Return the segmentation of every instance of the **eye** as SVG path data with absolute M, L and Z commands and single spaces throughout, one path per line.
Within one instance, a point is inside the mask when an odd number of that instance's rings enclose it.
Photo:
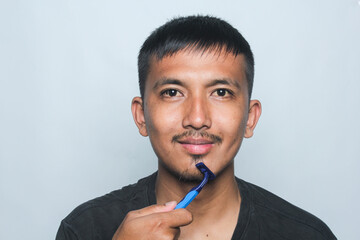
M 177 90 L 175 89 L 169 89 L 162 91 L 161 94 L 163 96 L 173 97 L 181 95 L 179 94 L 181 93 Z
M 220 97 L 224 97 L 230 95 L 232 95 L 232 92 L 226 89 L 218 89 L 216 90 L 215 90 L 214 94 Z

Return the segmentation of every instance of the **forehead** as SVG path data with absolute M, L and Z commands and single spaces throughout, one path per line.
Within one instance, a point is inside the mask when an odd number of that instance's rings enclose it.
M 244 56 L 240 55 L 236 56 L 231 53 L 223 51 L 182 50 L 172 55 L 166 56 L 159 60 L 154 56 L 150 61 L 150 67 L 146 85 L 151 86 L 161 79 L 168 78 L 191 82 L 198 82 L 217 79 L 231 79 L 238 82 L 240 85 L 246 84 L 246 79 L 245 68 L 246 68 Z

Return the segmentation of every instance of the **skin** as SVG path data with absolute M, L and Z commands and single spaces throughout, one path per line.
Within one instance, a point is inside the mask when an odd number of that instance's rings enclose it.
M 234 177 L 234 159 L 241 145 L 243 138 L 251 137 L 261 113 L 261 103 L 257 100 L 249 100 L 247 84 L 245 73 L 245 61 L 242 55 L 235 56 L 223 51 L 209 51 L 205 52 L 187 49 L 166 57 L 159 61 L 152 59 L 146 84 L 144 98 L 135 97 L 132 102 L 132 111 L 135 122 L 142 136 L 149 136 L 153 148 L 158 158 L 158 175 L 156 185 L 156 195 L 158 205 L 132 212 L 127 216 L 119 228 L 113 239 L 230 239 L 236 226 L 238 214 L 240 210 L 241 197 Z M 214 181 L 209 182 L 195 200 L 185 209 L 173 210 L 176 204 L 171 202 L 166 205 L 163 204 L 170 201 L 180 201 L 186 194 L 203 176 L 195 166 L 198 161 L 204 162 L 217 177 Z M 143 226 L 138 228 L 134 226 Z

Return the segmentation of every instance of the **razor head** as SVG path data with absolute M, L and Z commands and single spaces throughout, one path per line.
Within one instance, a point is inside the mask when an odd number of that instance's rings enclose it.
M 196 166 L 205 176 L 205 173 L 208 173 L 209 179 L 209 180 L 213 180 L 216 176 L 215 175 L 203 162 L 200 162 L 196 164 Z

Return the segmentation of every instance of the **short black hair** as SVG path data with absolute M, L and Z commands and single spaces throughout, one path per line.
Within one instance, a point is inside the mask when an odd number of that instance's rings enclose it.
M 254 75 L 254 58 L 250 46 L 243 36 L 237 30 L 224 20 L 210 16 L 196 16 L 179 17 L 172 19 L 152 32 L 150 36 L 145 41 L 140 50 L 138 57 L 138 70 L 140 93 L 142 98 L 144 98 L 146 79 L 149 72 L 151 58 L 154 57 L 159 61 L 165 57 L 170 56 L 184 49 L 189 48 L 202 51 L 213 50 L 220 51 L 224 50 L 228 53 L 231 53 L 235 56 L 243 54 L 245 58 L 245 72 L 247 80 L 249 98 L 251 97 Z

